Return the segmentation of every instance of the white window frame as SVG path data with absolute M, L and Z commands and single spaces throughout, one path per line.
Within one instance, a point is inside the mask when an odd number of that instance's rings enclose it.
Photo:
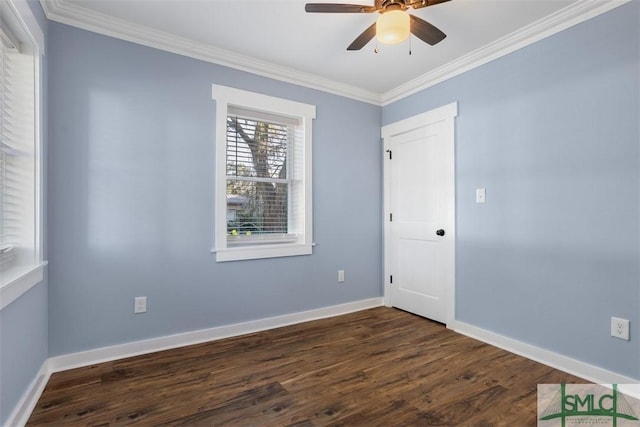
M 214 250 L 217 262 L 304 255 L 312 255 L 312 125 L 316 112 L 316 106 L 215 84 L 212 87 L 212 97 L 216 102 L 215 164 L 214 229 Z M 229 106 L 287 117 L 298 121 L 298 128 L 304 136 L 303 147 L 304 154 L 302 175 L 304 180 L 302 197 L 304 209 L 302 233 L 298 235 L 296 241 L 273 244 L 269 243 L 257 243 L 253 245 L 228 246 L 227 241 L 226 165 L 227 121 Z
M 43 280 L 44 275 L 43 270 L 47 263 L 42 258 L 42 244 L 43 240 L 42 233 L 43 228 L 42 215 L 43 198 L 42 193 L 42 125 L 41 102 L 42 85 L 41 72 L 41 57 L 45 55 L 44 34 L 36 18 L 26 0 L 6 0 L 4 5 L 10 17 L 21 29 L 28 41 L 33 51 L 34 67 L 34 167 L 34 208 L 33 217 L 35 258 L 34 263 L 17 269 L 12 269 L 3 273 L 0 282 L 0 311 L 10 304 L 31 288 Z

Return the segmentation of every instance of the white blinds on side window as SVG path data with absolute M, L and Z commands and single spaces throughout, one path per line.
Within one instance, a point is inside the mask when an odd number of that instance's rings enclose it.
M 33 55 L 29 53 L 7 27 L 3 25 L 0 28 L 0 268 L 4 275 L 11 270 L 36 264 L 36 241 L 35 230 L 36 182 L 35 87 L 35 64 Z

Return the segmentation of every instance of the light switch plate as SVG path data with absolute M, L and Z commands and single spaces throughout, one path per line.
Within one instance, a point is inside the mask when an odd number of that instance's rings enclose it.
M 476 190 L 476 203 L 485 203 L 486 199 L 486 192 L 485 188 L 479 188 L 477 189 Z

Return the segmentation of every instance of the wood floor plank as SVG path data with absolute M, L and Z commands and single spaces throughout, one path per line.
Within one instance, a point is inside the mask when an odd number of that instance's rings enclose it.
M 182 426 L 378 426 L 404 425 L 455 426 L 535 426 L 537 383 L 584 382 L 578 378 L 448 330 L 443 325 L 394 309 L 382 307 L 350 314 L 192 346 L 148 354 L 53 374 L 29 420 L 28 426 L 122 426 L 127 425 Z

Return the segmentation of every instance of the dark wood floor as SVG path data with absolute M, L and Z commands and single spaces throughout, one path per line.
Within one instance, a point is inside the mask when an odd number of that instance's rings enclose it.
M 383 307 L 229 339 L 110 362 L 53 374 L 27 425 L 129 425 L 213 426 L 226 425 L 259 426 L 396 426 L 536 426 L 536 387 L 538 383 L 585 382 L 578 378 L 455 333 L 434 322 L 398 310 Z

